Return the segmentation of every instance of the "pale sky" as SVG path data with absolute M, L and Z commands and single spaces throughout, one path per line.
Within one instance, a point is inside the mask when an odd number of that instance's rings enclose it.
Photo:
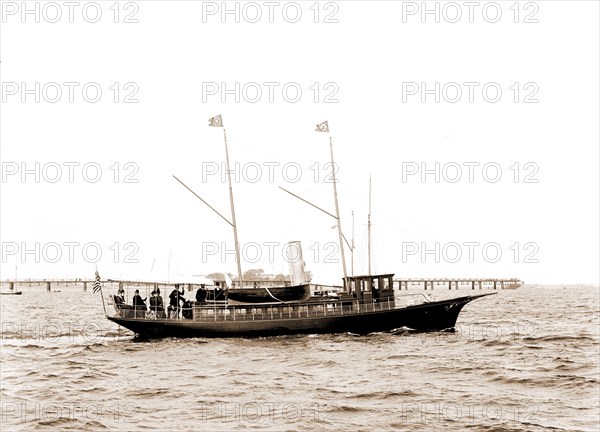
M 471 10 L 464 3 L 427 2 L 430 13 L 423 15 L 422 2 L 227 2 L 228 13 L 223 15 L 223 2 L 165 1 L 81 2 L 72 9 L 62 3 L 33 2 L 25 15 L 20 2 L 3 2 L 0 36 L 2 95 L 0 137 L 2 170 L 0 206 L 1 278 L 92 277 L 96 263 L 103 277 L 154 280 L 181 279 L 217 271 L 236 272 L 231 227 L 172 178 L 173 173 L 230 220 L 228 188 L 224 176 L 223 129 L 208 127 L 208 118 L 221 114 L 227 130 L 239 238 L 243 250 L 242 269 L 262 268 L 268 273 L 289 273 L 283 249 L 288 241 L 302 241 L 306 266 L 317 283 L 339 283 L 342 273 L 334 219 L 281 191 L 279 185 L 335 213 L 330 172 L 329 134 L 315 132 L 315 124 L 328 120 L 334 147 L 342 228 L 350 242 L 354 211 L 355 273 L 367 273 L 367 227 L 370 175 L 372 179 L 373 270 L 399 277 L 518 277 L 530 283 L 599 283 L 599 4 L 591 1 L 481 2 Z M 350 251 L 346 249 L 347 269 L 351 272 Z

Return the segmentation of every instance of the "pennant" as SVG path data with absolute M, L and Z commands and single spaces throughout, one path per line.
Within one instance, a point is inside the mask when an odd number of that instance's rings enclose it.
M 222 127 L 224 126 L 223 124 L 222 117 L 223 116 L 219 115 L 209 119 L 209 126 L 214 127 Z
M 317 125 L 315 130 L 319 132 L 329 132 L 328 121 L 325 121 Z

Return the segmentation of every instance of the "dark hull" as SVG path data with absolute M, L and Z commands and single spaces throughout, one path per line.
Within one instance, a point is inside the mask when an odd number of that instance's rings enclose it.
M 246 337 L 330 333 L 349 333 L 364 334 L 389 331 L 404 327 L 420 331 L 444 330 L 454 328 L 461 309 L 470 301 L 491 294 L 481 294 L 428 303 L 396 309 L 340 315 L 299 318 L 290 318 L 263 320 L 231 321 L 154 320 L 107 317 L 107 318 L 143 337 L 153 338 L 160 337 Z
M 297 285 L 299 286 L 281 287 L 272 287 L 267 289 L 263 288 L 233 288 L 228 290 L 228 299 L 231 301 L 243 303 L 267 303 L 279 300 L 284 302 L 293 301 L 300 301 L 308 299 L 310 296 L 310 289 L 309 285 Z
M 20 291 L 10 292 L 10 291 L 8 292 L 0 292 L 0 295 L 22 295 L 22 292 Z

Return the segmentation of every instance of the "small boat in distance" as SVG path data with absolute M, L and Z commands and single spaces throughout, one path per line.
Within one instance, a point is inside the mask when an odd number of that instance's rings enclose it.
M 15 265 L 15 273 L 14 280 L 12 281 L 8 281 L 8 290 L 0 291 L 0 295 L 21 295 L 23 291 L 17 290 L 16 291 L 14 287 L 18 280 L 17 275 L 17 268 Z
M 11 282 L 8 290 L 0 291 L 0 295 L 21 295 L 23 291 L 19 290 L 15 290 L 12 282 Z
M 22 293 L 22 291 L 0 291 L 0 295 L 21 295 Z
M 97 272 L 93 291 L 100 290 L 106 318 L 142 337 L 245 337 L 348 332 L 358 334 L 390 331 L 403 328 L 425 331 L 453 329 L 462 308 L 471 301 L 494 293 L 472 295 L 438 301 L 426 301 L 419 304 L 407 304 L 394 290 L 393 274 L 347 276 L 337 194 L 332 142 L 330 137 L 332 176 L 336 211 L 334 215 L 320 209 L 336 219 L 343 270 L 342 291 L 332 296 L 322 290 L 320 295 L 310 296 L 309 285 L 303 278 L 303 262 L 300 258 L 294 268 L 290 262 L 292 281 L 289 287 L 267 287 L 247 288 L 243 285 L 229 165 L 226 134 L 224 129 L 224 136 L 232 218 L 231 222 L 219 213 L 182 182 L 176 179 L 233 227 L 239 282 L 239 287 L 232 287 L 226 284 L 222 296 L 200 287 L 196 302 L 186 301 L 167 314 L 162 306 L 143 307 L 124 304 L 123 299 L 117 295 L 109 295 L 107 304 L 115 309 L 107 311 L 101 282 Z M 221 115 L 209 119 L 211 127 L 223 127 Z M 327 121 L 317 125 L 317 131 L 329 132 Z
M 518 282 L 507 283 L 503 284 L 503 289 L 516 289 L 520 287 L 523 283 L 522 281 L 518 281 Z

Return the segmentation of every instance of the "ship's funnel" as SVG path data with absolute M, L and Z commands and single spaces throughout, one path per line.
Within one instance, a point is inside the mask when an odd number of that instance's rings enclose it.
M 307 283 L 306 278 L 304 266 L 304 262 L 302 254 L 301 243 L 300 241 L 292 241 L 287 244 L 286 257 L 288 261 L 290 270 L 291 280 L 292 285 L 302 285 Z

